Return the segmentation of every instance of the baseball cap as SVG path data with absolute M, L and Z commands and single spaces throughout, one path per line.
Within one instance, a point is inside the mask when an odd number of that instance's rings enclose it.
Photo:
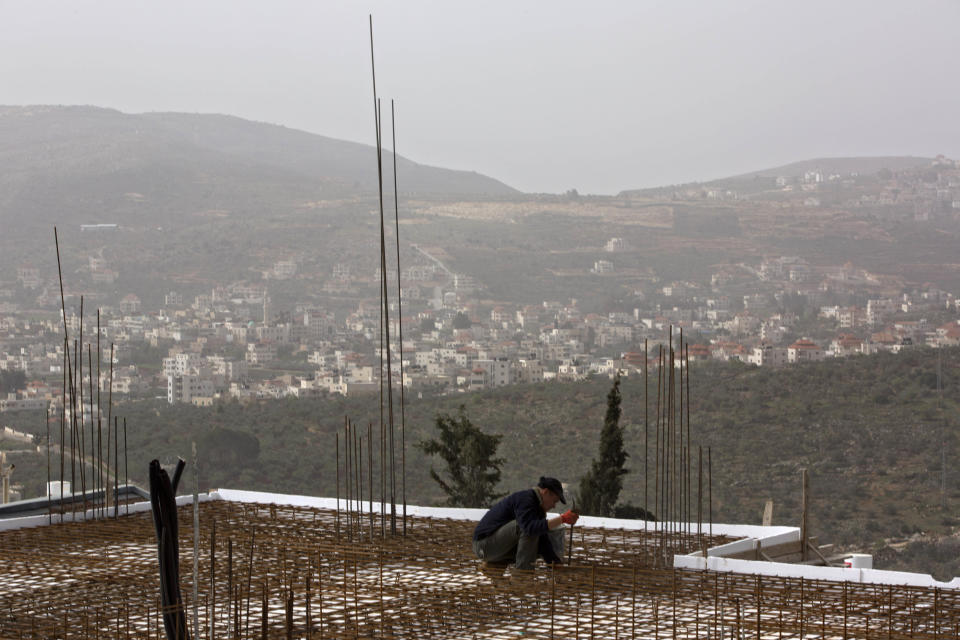
M 540 477 L 537 487 L 545 488 L 551 491 L 557 495 L 561 503 L 566 504 L 563 488 L 559 480 L 552 477 Z

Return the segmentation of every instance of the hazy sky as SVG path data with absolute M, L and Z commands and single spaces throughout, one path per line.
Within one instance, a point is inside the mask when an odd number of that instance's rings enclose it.
M 614 193 L 622 189 L 715 178 L 819 156 L 862 155 L 960 155 L 960 1 L 744 0 L 577 2 L 470 2 L 403 0 L 368 2 L 203 0 L 151 2 L 128 0 L 0 0 L 0 104 L 91 104 L 129 112 L 174 111 L 230 114 L 365 143 L 374 142 L 367 14 L 374 16 L 379 94 L 397 100 L 398 152 L 418 162 L 488 174 L 524 191 Z

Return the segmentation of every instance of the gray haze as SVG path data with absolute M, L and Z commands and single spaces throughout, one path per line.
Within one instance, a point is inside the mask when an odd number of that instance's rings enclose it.
M 721 177 L 818 156 L 960 154 L 960 86 L 958 82 L 960 4 L 956 0 L 876 1 L 527 2 L 250 2 L 233 0 L 142 2 L 107 0 L 61 2 L 0 0 L 0 104 L 91 104 L 129 112 L 168 111 L 225 113 L 359 142 L 374 142 L 367 15 L 374 14 L 379 94 L 397 99 L 399 153 L 418 162 L 488 174 L 524 191 L 614 193 L 623 189 Z

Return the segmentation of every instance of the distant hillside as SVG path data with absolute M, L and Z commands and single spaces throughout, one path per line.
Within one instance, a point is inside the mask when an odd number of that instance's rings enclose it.
M 621 191 L 621 196 L 653 195 L 668 190 L 680 190 L 696 186 L 709 187 L 738 188 L 757 182 L 760 178 L 792 177 L 801 176 L 808 171 L 819 171 L 825 174 L 835 174 L 848 175 L 855 172 L 861 175 L 873 174 L 883 169 L 898 170 L 907 169 L 930 164 L 934 158 L 906 156 L 882 156 L 880 157 L 855 157 L 821 158 L 800 161 L 781 166 L 770 168 L 703 182 Z
M 934 158 L 928 158 L 908 156 L 882 156 L 878 157 L 854 157 L 820 158 L 796 162 L 781 166 L 722 179 L 718 181 L 752 178 L 757 175 L 764 177 L 793 176 L 801 175 L 807 171 L 814 171 L 818 170 L 826 174 L 873 174 L 883 169 L 898 170 L 907 169 L 930 164 Z
M 0 222 L 11 224 L 47 223 L 69 214 L 71 221 L 84 222 L 157 223 L 210 209 L 252 215 L 271 207 L 284 207 L 308 200 L 339 197 L 376 190 L 377 178 L 374 147 L 228 116 L 167 113 L 127 114 L 97 107 L 36 107 L 0 107 Z M 510 186 L 477 173 L 429 167 L 398 156 L 399 185 L 404 193 L 458 195 L 502 195 L 516 193 Z M 392 183 L 392 156 L 385 155 L 385 182 Z

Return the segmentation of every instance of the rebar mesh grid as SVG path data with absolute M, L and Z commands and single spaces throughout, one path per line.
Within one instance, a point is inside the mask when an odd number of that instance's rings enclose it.
M 524 575 L 514 571 L 481 571 L 469 545 L 473 522 L 417 517 L 408 517 L 407 536 L 383 536 L 378 513 L 370 527 L 369 515 L 308 508 L 214 501 L 201 504 L 198 601 L 192 602 L 192 519 L 189 505 L 180 509 L 181 579 L 190 629 L 196 618 L 202 638 L 589 638 L 960 638 L 960 598 L 955 590 L 867 585 L 673 569 L 659 565 L 661 536 L 657 533 L 575 527 L 572 565 Z M 0 533 L 0 638 L 164 638 L 158 602 L 157 552 L 150 513 L 143 512 L 115 519 L 68 523 Z M 715 537 L 707 542 L 712 546 L 725 540 Z

